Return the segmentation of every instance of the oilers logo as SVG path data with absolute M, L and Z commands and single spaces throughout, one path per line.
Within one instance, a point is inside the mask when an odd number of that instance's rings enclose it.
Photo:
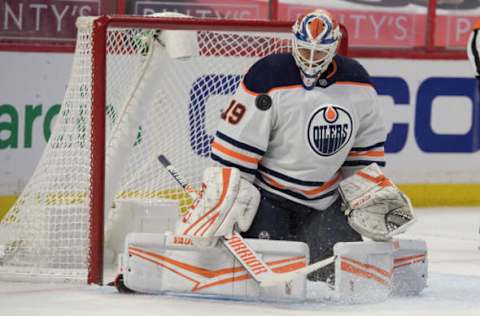
M 308 122 L 307 133 L 308 142 L 313 151 L 319 155 L 324 156 L 329 156 L 333 155 L 343 148 L 347 144 L 351 137 L 353 128 L 353 124 L 351 116 L 345 109 L 336 105 L 323 105 L 312 113 Z

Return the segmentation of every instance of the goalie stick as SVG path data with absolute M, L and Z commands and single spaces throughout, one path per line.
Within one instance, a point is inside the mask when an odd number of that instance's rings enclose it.
M 304 276 L 333 262 L 334 258 L 333 256 L 317 262 L 297 270 L 283 273 L 273 272 L 268 266 L 248 244 L 239 233 L 235 232 L 220 238 L 225 246 L 247 271 L 256 282 L 262 287 L 266 287 L 276 285 L 280 283 L 290 281 L 300 276 Z M 160 162 L 169 173 L 182 187 L 192 200 L 196 200 L 198 197 L 196 190 L 186 180 L 164 155 L 160 155 L 158 158 Z

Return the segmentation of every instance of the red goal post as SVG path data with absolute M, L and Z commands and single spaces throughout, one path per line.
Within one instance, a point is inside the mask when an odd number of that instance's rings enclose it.
M 214 20 L 210 19 L 121 16 L 79 17 L 77 41 L 71 75 L 65 98 L 52 135 L 34 175 L 17 202 L 1 222 L 0 228 L 7 232 L 0 240 L 7 254 L 0 269 L 0 274 L 20 274 L 26 278 L 37 276 L 48 279 L 72 280 L 102 284 L 103 276 L 104 231 L 114 224 L 117 211 L 111 202 L 127 198 L 142 199 L 146 201 L 172 199 L 177 201 L 180 209 L 190 201 L 176 189 L 169 176 L 163 173 L 156 160 L 157 154 L 164 153 L 185 173 L 188 182 L 199 185 L 201 171 L 208 165 L 209 143 L 219 111 L 236 88 L 242 75 L 255 60 L 274 52 L 287 52 L 290 48 L 291 22 Z M 169 41 L 173 43 L 186 34 L 195 34 L 194 52 L 190 46 L 191 56 L 172 57 Z M 348 47 L 347 31 L 342 27 L 343 37 L 339 53 L 346 54 Z M 168 38 L 168 31 L 178 32 Z M 186 50 L 179 43 L 175 49 Z

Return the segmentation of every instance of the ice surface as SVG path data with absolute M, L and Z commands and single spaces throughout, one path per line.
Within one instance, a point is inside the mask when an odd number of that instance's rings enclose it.
M 37 284 L 0 282 L 0 316 L 48 316 L 80 315 L 85 316 L 120 316 L 124 315 L 135 316 L 153 315 L 157 316 L 176 315 L 214 316 L 215 315 L 240 316 L 272 315 L 276 316 L 297 315 L 348 315 L 371 316 L 381 315 L 424 316 L 430 315 L 441 316 L 480 316 L 480 252 L 478 248 L 479 241 L 480 209 L 470 208 L 445 208 L 441 209 L 417 209 L 418 221 L 404 238 L 422 238 L 426 240 L 429 248 L 429 259 L 430 263 L 428 288 L 419 297 L 390 298 L 386 303 L 347 305 L 328 298 L 328 291 L 320 285 L 310 285 L 310 297 L 314 293 L 327 297 L 316 299 L 303 304 L 246 302 L 219 300 L 211 300 L 189 297 L 118 294 L 112 287 Z

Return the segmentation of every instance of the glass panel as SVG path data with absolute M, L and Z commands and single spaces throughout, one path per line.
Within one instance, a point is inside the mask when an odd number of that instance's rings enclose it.
M 110 13 L 113 6 L 113 0 L 45 0 L 24 0 L 8 1 L 2 0 L 0 3 L 0 14 L 2 27 L 0 33 L 0 43 L 5 42 L 35 43 L 42 44 L 58 44 L 67 43 L 74 44 L 77 30 L 75 26 L 75 22 L 78 17 L 91 15 L 95 16 Z
M 469 35 L 475 21 L 480 18 L 480 2 L 469 0 L 437 0 L 435 41 L 435 46 L 449 49 L 464 50 L 466 46 Z
M 241 1 L 235 0 L 207 0 L 185 1 L 163 1 L 159 0 L 155 1 L 133 0 L 127 1 L 126 14 L 140 15 L 151 14 L 155 12 L 177 12 L 196 17 L 206 18 L 239 19 L 268 19 L 268 0 L 254 1 L 256 0 L 245 0 Z
M 347 0 L 327 1 L 323 0 L 311 1 L 301 1 L 281 0 L 279 7 L 279 19 L 284 20 L 294 20 L 301 14 L 317 8 L 323 8 L 327 9 L 333 13 L 341 23 L 347 27 L 349 34 L 349 41 L 350 47 L 372 47 L 395 48 L 410 48 L 424 45 L 425 41 L 426 17 L 427 12 L 426 1 L 388 0 L 369 1 L 367 0 Z

